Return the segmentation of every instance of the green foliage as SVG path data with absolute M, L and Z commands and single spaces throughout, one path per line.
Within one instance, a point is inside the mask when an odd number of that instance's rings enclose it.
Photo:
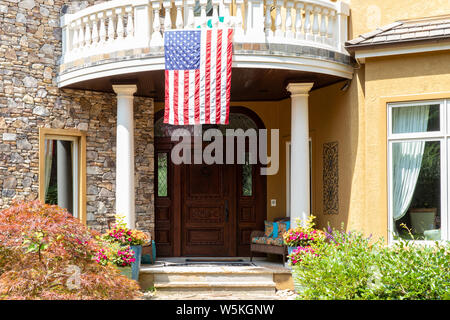
M 58 196 L 57 189 L 57 185 L 55 184 L 51 185 L 50 185 L 48 189 L 45 201 L 47 204 L 56 205 L 57 203 Z
M 401 241 L 391 246 L 384 246 L 381 239 L 374 242 L 357 232 L 346 233 L 342 231 L 329 229 L 326 235 L 328 239 L 312 246 L 316 254 L 307 254 L 303 256 L 301 261 L 293 267 L 293 276 L 300 289 L 299 294 L 299 299 L 445 299 L 449 297 L 450 285 L 450 251 L 448 246 L 438 244 L 430 246 L 420 246 L 411 242 Z
M 0 299 L 134 299 L 140 295 L 138 284 L 122 275 L 117 269 L 111 266 L 102 266 L 94 261 L 95 254 L 100 250 L 99 243 L 95 238 L 99 236 L 74 218 L 65 210 L 56 206 L 48 205 L 36 202 L 18 203 L 7 209 L 0 212 Z

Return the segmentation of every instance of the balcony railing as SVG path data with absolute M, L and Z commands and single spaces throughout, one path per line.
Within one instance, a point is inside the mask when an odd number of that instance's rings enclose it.
M 116 51 L 150 48 L 150 51 L 162 51 L 164 31 L 175 29 L 189 29 L 207 27 L 231 27 L 235 29 L 234 43 L 266 43 L 293 44 L 317 47 L 344 53 L 343 45 L 347 38 L 347 24 L 349 9 L 347 3 L 315 0 L 208 0 L 173 0 L 113 0 L 89 7 L 72 14 L 66 14 L 61 19 L 63 34 L 63 54 L 61 62 L 65 63 L 94 55 L 104 54 Z

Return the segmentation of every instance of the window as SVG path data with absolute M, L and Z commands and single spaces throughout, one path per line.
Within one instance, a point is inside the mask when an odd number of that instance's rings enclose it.
M 253 167 L 249 160 L 250 160 L 250 155 L 247 151 L 245 154 L 245 162 L 242 166 L 242 196 L 247 196 L 251 197 L 253 194 L 253 175 L 252 170 L 253 172 Z
M 450 114 L 448 109 L 450 106 L 449 101 L 420 102 L 393 104 L 388 104 L 388 124 L 389 204 L 389 234 L 391 241 L 396 238 L 411 239 L 411 234 L 417 240 L 445 240 L 449 239 L 448 212 L 448 197 L 447 193 L 449 181 L 447 173 L 450 134 L 446 119 Z
M 158 197 L 167 197 L 168 195 L 168 154 L 166 153 L 158 153 L 157 156 L 157 194 Z
M 57 205 L 66 209 L 75 217 L 85 222 L 85 173 L 86 169 L 85 150 L 86 141 L 85 134 L 76 130 L 65 130 L 41 128 L 39 132 L 40 136 L 39 157 L 39 198 L 44 203 Z

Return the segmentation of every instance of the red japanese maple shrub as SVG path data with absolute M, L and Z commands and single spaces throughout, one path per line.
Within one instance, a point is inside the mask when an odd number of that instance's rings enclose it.
M 67 211 L 56 206 L 42 204 L 38 201 L 17 203 L 0 212 L 0 299 L 133 299 L 138 298 L 140 294 L 137 282 L 131 280 L 120 274 L 118 270 L 111 266 L 103 266 L 95 262 L 94 258 L 100 247 L 96 239 L 98 235 L 70 215 Z

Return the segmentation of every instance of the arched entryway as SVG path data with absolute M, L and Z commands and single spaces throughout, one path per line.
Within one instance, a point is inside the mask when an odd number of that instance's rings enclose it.
M 250 164 L 248 160 L 248 139 L 246 139 L 246 160 L 244 164 L 210 164 L 173 164 L 171 160 L 171 150 L 177 142 L 172 142 L 170 136 L 172 131 L 180 127 L 163 124 L 163 111 L 155 113 L 155 234 L 158 256 L 248 256 L 250 248 L 250 233 L 254 230 L 263 230 L 266 214 L 266 177 L 260 174 L 261 163 Z M 203 131 L 209 128 L 216 128 L 225 133 L 225 129 L 265 129 L 264 124 L 255 112 L 243 107 L 231 107 L 229 125 L 202 125 Z M 194 131 L 193 126 L 183 126 L 193 135 Z

